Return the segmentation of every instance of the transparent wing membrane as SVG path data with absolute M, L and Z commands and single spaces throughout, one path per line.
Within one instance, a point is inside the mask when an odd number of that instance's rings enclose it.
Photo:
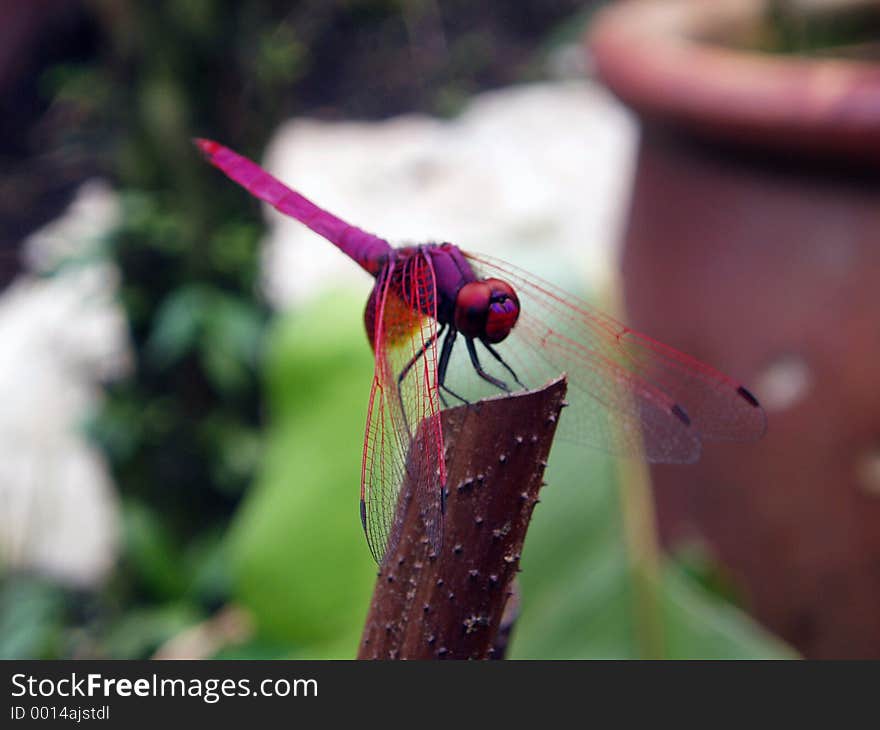
M 446 481 L 437 380 L 436 284 L 430 258 L 421 251 L 414 249 L 394 256 L 378 276 L 375 290 L 368 306 L 375 308 L 366 320 L 373 323 L 375 369 L 368 412 L 362 471 L 362 516 L 369 546 L 376 561 L 381 564 L 386 553 L 394 549 L 399 538 L 400 526 L 394 523 L 399 495 L 405 482 L 416 486 L 409 498 L 418 498 L 427 538 L 434 548 L 439 548 L 441 529 L 441 493 Z
M 735 381 L 695 359 L 640 334 L 590 307 L 587 303 L 511 265 L 483 255 L 465 254 L 478 276 L 502 278 L 513 286 L 520 300 L 521 316 L 509 337 L 494 348 L 526 387 L 535 388 L 563 372 L 568 376 L 570 407 L 561 419 L 559 437 L 599 448 L 614 455 L 644 455 L 651 462 L 687 463 L 698 459 L 703 440 L 748 440 L 760 438 L 766 428 L 765 414 L 751 395 Z M 469 400 L 495 392 L 471 373 L 459 352 L 446 384 Z M 505 368 L 478 343 L 483 367 L 516 390 L 520 389 Z

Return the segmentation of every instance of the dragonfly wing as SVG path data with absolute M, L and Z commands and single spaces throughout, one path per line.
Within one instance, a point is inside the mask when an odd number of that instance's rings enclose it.
M 564 371 L 569 379 L 568 399 L 573 407 L 560 423 L 560 436 L 597 447 L 617 455 L 644 455 L 651 462 L 687 463 L 698 459 L 703 439 L 747 440 L 760 438 L 766 427 L 766 416 L 753 396 L 736 381 L 705 364 L 641 334 L 590 307 L 586 302 L 505 262 L 482 255 L 465 254 L 479 276 L 493 276 L 507 281 L 517 290 L 522 314 L 510 336 L 496 348 L 528 388 L 537 386 Z M 503 371 L 495 362 L 493 372 L 503 378 Z
M 393 256 L 379 274 L 366 317 L 375 353 L 375 369 L 368 411 L 362 470 L 361 514 L 370 550 L 378 563 L 395 548 L 400 536 L 401 525 L 395 522 L 401 490 L 406 483 L 413 486 L 405 498 L 418 498 L 427 538 L 433 549 L 439 549 L 442 526 L 442 494 L 446 480 L 437 379 L 437 356 L 436 285 L 431 260 L 419 249 L 408 254 Z

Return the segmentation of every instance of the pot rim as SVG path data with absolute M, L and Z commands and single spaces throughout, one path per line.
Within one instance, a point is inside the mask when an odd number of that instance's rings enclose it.
M 766 10 L 766 0 L 631 0 L 608 5 L 597 14 L 586 40 L 600 79 L 625 103 L 646 120 L 672 122 L 693 131 L 737 142 L 798 148 L 802 152 L 826 151 L 860 154 L 880 161 L 880 64 L 850 60 L 796 56 L 780 56 L 722 46 L 717 42 L 752 28 Z

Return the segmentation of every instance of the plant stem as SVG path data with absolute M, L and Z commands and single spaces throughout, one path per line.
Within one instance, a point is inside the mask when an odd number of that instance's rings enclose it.
M 416 499 L 399 499 L 400 538 L 395 550 L 387 555 L 378 576 L 359 651 L 360 659 L 488 659 L 506 647 L 506 641 L 498 641 L 505 609 L 511 595 L 526 532 L 538 494 L 566 390 L 566 380 L 559 379 L 536 391 L 488 400 L 442 412 L 448 479 L 442 548 L 434 555 L 425 539 Z M 513 622 L 509 611 L 503 630 L 509 632 Z M 408 484 L 400 494 L 407 494 Z

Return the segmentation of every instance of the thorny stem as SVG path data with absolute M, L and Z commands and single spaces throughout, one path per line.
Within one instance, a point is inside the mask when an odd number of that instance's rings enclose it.
M 448 479 L 442 549 L 432 554 L 418 512 L 417 499 L 399 500 L 400 540 L 380 568 L 358 655 L 362 659 L 492 658 L 506 649 L 505 631 L 509 634 L 516 612 L 509 602 L 525 536 L 538 496 L 566 390 L 566 381 L 559 378 L 538 391 L 491 399 L 442 412 Z

